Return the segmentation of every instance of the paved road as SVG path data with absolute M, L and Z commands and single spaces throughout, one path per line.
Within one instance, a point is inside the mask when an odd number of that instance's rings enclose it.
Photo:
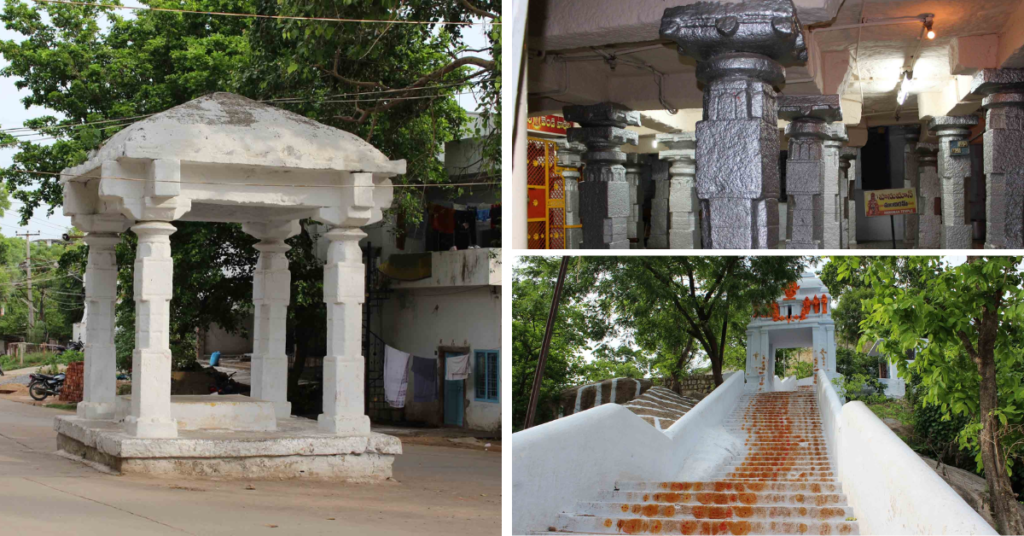
M 393 535 L 471 535 L 500 534 L 501 498 L 501 453 L 416 445 L 405 445 L 405 453 L 395 461 L 395 482 L 372 485 L 354 485 L 285 481 L 277 482 L 251 481 L 256 490 L 245 490 L 251 482 L 165 479 L 105 475 L 81 464 L 56 456 L 52 418 L 61 411 L 0 400 L 0 534 L 66 535 L 245 535 L 270 534 Z

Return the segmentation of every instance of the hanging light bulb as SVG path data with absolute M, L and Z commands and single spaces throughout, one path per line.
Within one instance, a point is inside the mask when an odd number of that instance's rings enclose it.
M 905 103 L 908 96 L 909 84 L 909 79 L 908 72 L 904 71 L 901 79 L 897 87 L 897 103 L 902 106 Z
M 933 26 L 933 20 L 930 19 L 925 22 L 925 26 L 927 30 L 926 35 L 929 40 L 935 39 L 936 35 L 932 28 Z

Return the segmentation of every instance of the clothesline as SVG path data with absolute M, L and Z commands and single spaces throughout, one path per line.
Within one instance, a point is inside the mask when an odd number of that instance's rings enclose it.
M 408 378 L 410 368 L 414 375 L 414 402 L 432 402 L 437 400 L 437 370 L 440 360 L 435 357 L 422 357 L 398 350 L 385 344 L 385 361 L 383 371 L 384 378 L 385 400 L 393 408 L 404 408 L 407 396 Z M 471 372 L 471 361 L 468 354 L 445 357 L 445 381 L 466 380 Z

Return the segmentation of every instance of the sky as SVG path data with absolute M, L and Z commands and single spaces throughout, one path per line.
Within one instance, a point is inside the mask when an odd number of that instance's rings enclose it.
M 20 203 L 12 199 L 12 207 L 0 219 L 0 233 L 4 236 L 12 236 L 16 233 L 40 233 L 39 238 L 60 238 L 71 226 L 70 218 L 64 217 L 59 206 L 54 214 L 47 216 L 45 208 L 40 208 L 26 226 L 20 226 Z M 26 109 L 20 100 L 28 94 L 27 90 L 19 91 L 15 86 L 15 78 L 0 77 L 0 102 L 9 103 L 0 107 L 0 127 L 5 128 L 20 127 L 26 120 L 45 115 L 60 115 L 45 108 L 37 107 Z M 463 30 L 465 46 L 470 49 L 477 49 L 487 47 L 486 26 L 475 25 Z M 478 105 L 474 96 L 470 94 L 456 97 L 461 107 L 469 111 L 475 111 Z M 11 166 L 17 148 L 0 148 L 0 166 Z M 0 26 L 0 39 L 21 41 L 25 36 Z M 139 0 L 124 0 L 123 5 L 133 7 L 141 7 Z M 0 57 L 0 69 L 8 64 L 5 58 Z M 132 11 L 124 9 L 124 16 L 132 18 Z

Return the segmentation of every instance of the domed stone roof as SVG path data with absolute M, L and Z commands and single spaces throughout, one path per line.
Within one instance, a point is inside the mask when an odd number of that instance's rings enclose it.
M 297 114 L 230 93 L 213 93 L 185 103 L 137 122 L 114 135 L 83 164 L 64 171 L 70 174 L 82 174 L 94 170 L 104 161 L 126 158 L 136 159 L 173 159 L 189 162 L 315 170 L 330 170 L 373 173 L 379 176 L 391 176 L 405 173 L 405 160 L 391 161 L 375 147 L 351 133 L 322 124 Z

